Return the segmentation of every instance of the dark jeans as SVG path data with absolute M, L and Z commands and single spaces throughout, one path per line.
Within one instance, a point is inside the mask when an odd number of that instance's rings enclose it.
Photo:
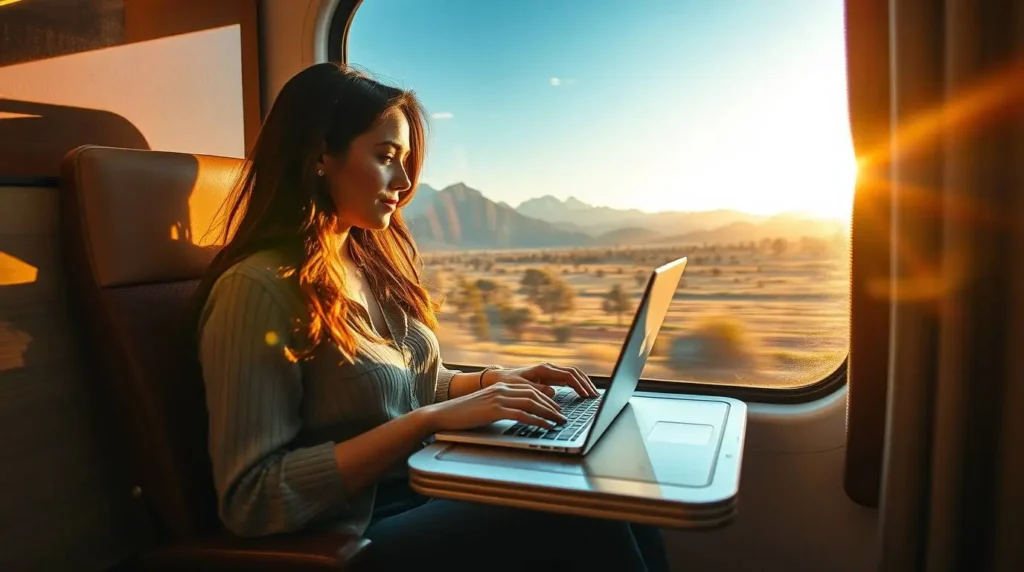
M 374 517 L 365 535 L 371 542 L 367 562 L 372 570 L 392 570 L 499 571 L 510 570 L 534 572 L 548 570 L 567 571 L 572 570 L 629 572 L 634 571 L 669 572 L 661 533 L 656 527 L 466 502 L 426 498 L 413 493 L 405 481 L 383 484 L 379 488 Z

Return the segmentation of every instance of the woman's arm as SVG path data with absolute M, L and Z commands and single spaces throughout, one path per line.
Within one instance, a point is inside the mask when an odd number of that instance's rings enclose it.
M 377 480 L 383 472 L 409 454 L 432 432 L 427 412 L 414 412 L 341 443 L 328 442 L 298 449 L 290 445 L 301 429 L 300 405 L 303 391 L 300 366 L 286 359 L 284 349 L 291 335 L 290 313 L 263 280 L 241 274 L 232 274 L 221 279 L 211 293 L 199 347 L 209 415 L 209 447 L 222 522 L 239 536 L 254 536 L 298 530 L 315 521 L 344 514 L 348 507 L 348 497 Z
M 489 371 L 483 373 L 484 377 L 481 377 L 481 372 L 465 373 L 457 373 L 452 376 L 448 391 L 448 399 L 453 399 L 467 395 L 488 386 L 487 374 Z
M 390 468 L 406 458 L 423 444 L 424 440 L 436 430 L 432 426 L 429 407 L 420 408 L 359 435 L 337 444 L 334 448 L 335 461 L 347 493 L 351 494 L 368 486 L 375 482 Z

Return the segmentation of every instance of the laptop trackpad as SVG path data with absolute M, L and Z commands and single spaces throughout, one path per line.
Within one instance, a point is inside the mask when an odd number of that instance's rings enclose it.
M 694 445 L 705 445 L 709 443 L 714 432 L 713 425 L 662 421 L 655 423 L 654 427 L 648 436 L 648 441 Z
M 482 447 L 450 447 L 437 459 L 496 466 L 577 475 L 584 477 L 601 477 L 678 486 L 703 487 L 710 484 L 729 405 L 722 401 L 654 398 L 634 396 L 592 451 L 585 457 L 562 456 L 555 454 Z

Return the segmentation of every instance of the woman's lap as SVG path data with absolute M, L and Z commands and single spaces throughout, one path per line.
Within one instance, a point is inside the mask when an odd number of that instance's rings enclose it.
M 583 570 L 603 569 L 624 571 L 635 570 L 667 571 L 660 534 L 656 528 L 611 521 L 443 499 L 425 500 L 411 503 L 413 508 L 375 521 L 364 534 L 372 543 L 369 551 L 374 566 L 383 570 L 401 570 L 414 567 L 435 567 L 447 570 L 523 570 L 526 566 L 534 569 Z

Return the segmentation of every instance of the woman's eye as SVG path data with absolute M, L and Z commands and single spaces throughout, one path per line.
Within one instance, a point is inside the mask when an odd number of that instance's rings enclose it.
M 382 158 L 381 156 L 381 161 L 384 165 L 389 166 L 392 162 L 394 160 L 394 156 L 383 156 Z

